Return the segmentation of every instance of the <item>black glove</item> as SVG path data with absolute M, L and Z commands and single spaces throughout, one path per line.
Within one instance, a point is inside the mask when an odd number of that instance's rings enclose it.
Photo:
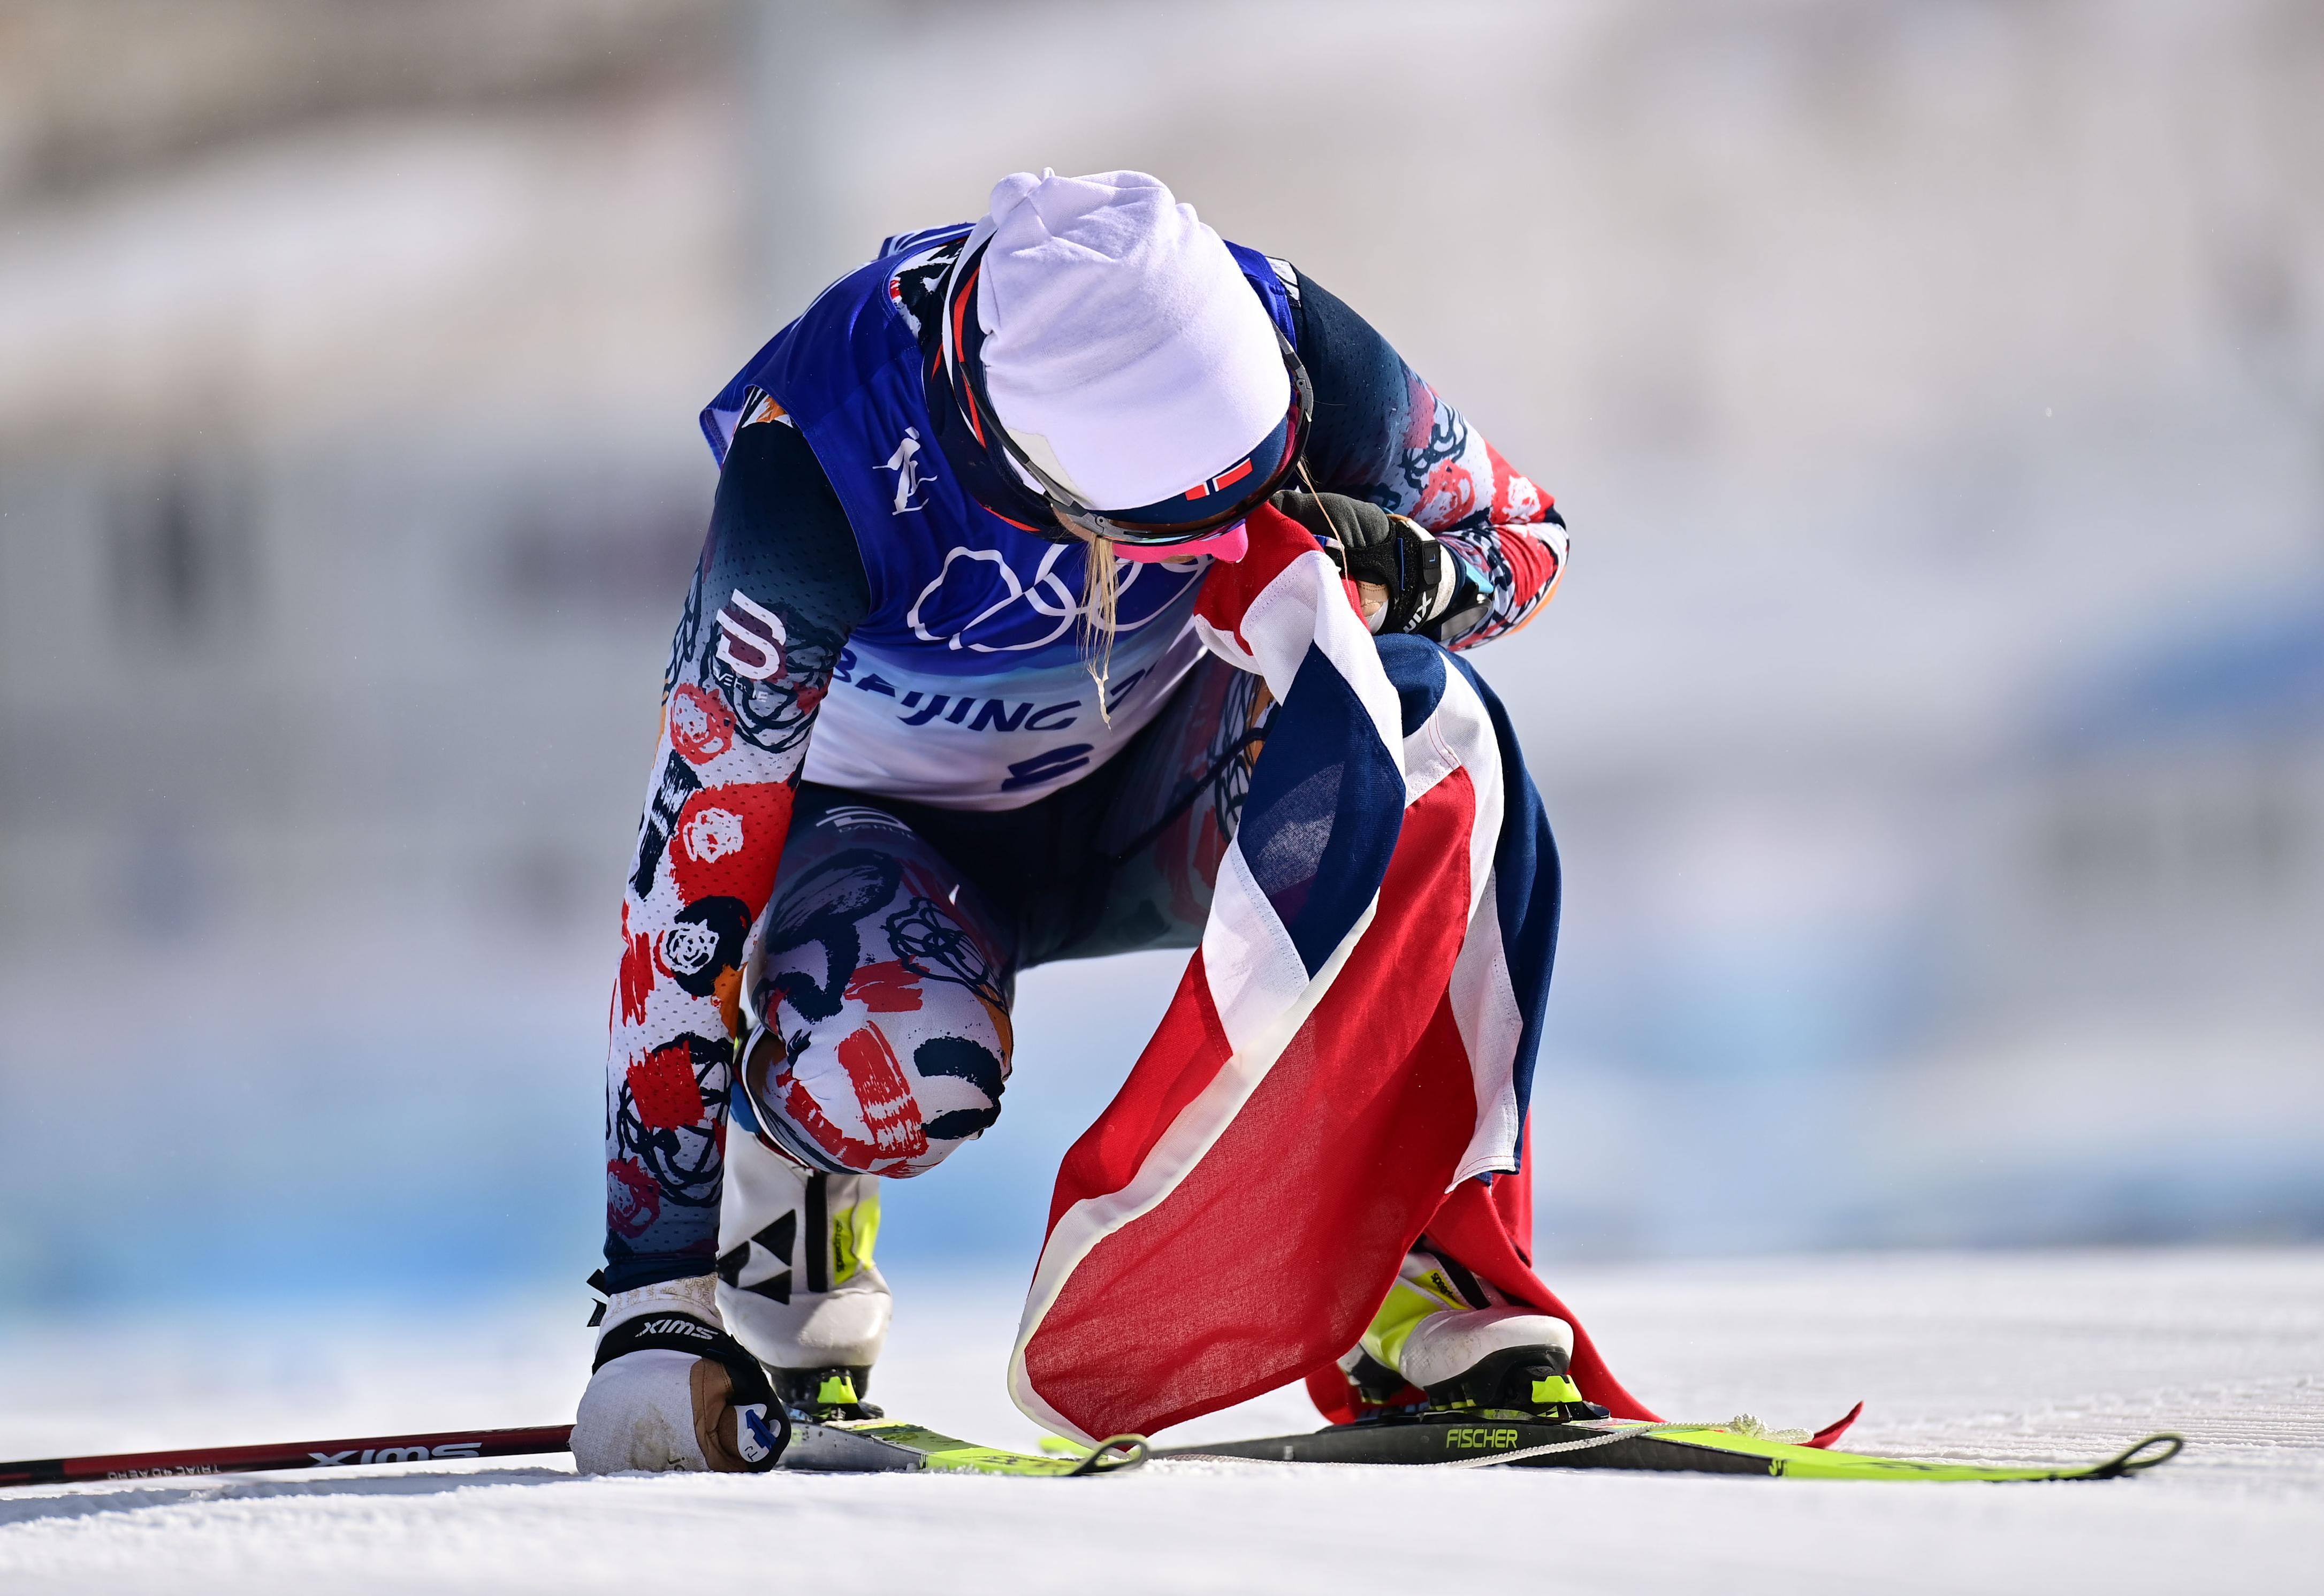
M 1408 518 L 1391 513 L 1369 502 L 1336 494 L 1313 494 L 1292 488 L 1272 495 L 1270 505 L 1314 533 L 1349 579 L 1379 585 L 1388 591 L 1388 604 L 1372 630 L 1381 633 L 1423 632 L 1434 636 L 1436 625 L 1454 608 L 1462 583 L 1460 564 L 1430 532 Z

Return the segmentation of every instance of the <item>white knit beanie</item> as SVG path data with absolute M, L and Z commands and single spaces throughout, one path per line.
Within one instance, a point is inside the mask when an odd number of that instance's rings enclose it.
M 977 235 L 991 239 L 976 291 L 985 383 L 995 411 L 1024 452 L 1095 510 L 1127 510 L 1176 496 L 1239 461 L 1283 422 L 1292 400 L 1289 378 L 1269 317 L 1222 241 L 1156 178 L 1131 171 L 1068 178 L 1016 172 L 996 184 Z

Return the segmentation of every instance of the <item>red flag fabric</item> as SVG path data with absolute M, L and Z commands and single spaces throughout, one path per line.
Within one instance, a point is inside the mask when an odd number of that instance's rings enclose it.
M 1278 703 L 1203 936 L 1167 1014 L 1119 1094 L 1065 1158 L 1010 1372 L 1011 1396 L 1038 1423 L 1081 1439 L 1159 1430 L 1325 1369 L 1357 1340 L 1421 1234 L 1505 1295 L 1575 1323 L 1575 1383 L 1625 1416 L 1650 1416 L 1609 1372 L 1584 1329 L 1529 1268 L 1530 1180 L 1523 1166 L 1524 1105 L 1555 931 L 1554 852 L 1499 706 L 1462 662 L 1422 639 L 1370 637 L 1334 567 L 1297 523 L 1265 509 L 1250 520 L 1250 555 L 1206 579 L 1196 627 L 1213 652 L 1264 677 Z

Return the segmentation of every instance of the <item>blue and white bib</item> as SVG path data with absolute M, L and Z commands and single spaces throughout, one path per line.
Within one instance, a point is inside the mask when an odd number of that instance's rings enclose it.
M 761 349 L 701 414 L 705 433 L 721 464 L 737 427 L 775 409 L 806 438 L 850 521 L 870 585 L 870 611 L 844 650 L 807 749 L 807 780 L 957 809 L 1010 809 L 1030 802 L 1104 763 L 1153 717 L 1201 652 L 1188 625 L 1208 556 L 1150 564 L 1120 562 L 1118 620 L 1102 715 L 1081 627 L 1088 548 L 1039 539 L 982 507 L 954 479 L 928 417 L 918 325 L 906 309 L 901 281 L 949 253 L 971 229 L 965 225 L 890 238 L 878 259 L 837 281 Z M 1286 337 L 1294 337 L 1288 267 L 1230 244 L 1249 281 Z

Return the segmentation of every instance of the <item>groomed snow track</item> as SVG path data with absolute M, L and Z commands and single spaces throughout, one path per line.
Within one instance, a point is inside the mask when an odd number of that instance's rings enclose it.
M 1038 1592 L 1464 1591 L 2148 1592 L 2302 1588 L 2313 1575 L 2324 1495 L 2324 1250 L 1837 1258 L 1558 1273 L 1633 1386 L 1674 1413 L 1750 1412 L 1775 1424 L 1821 1422 L 1862 1395 L 1870 1405 L 1848 1443 L 1859 1450 L 2001 1463 L 2098 1457 L 2158 1427 L 2188 1435 L 2187 1456 L 2151 1478 L 2092 1486 L 1922 1486 L 1547 1471 L 1380 1471 L 1164 1461 L 1121 1479 L 1059 1482 L 918 1476 L 575 1478 L 563 1467 L 448 1466 L 15 1490 L 0 1496 L 0 1587 L 18 1596 L 53 1591 L 635 1591 L 650 1588 Z M 436 1320 L 354 1315 L 218 1340 L 226 1322 L 25 1326 L 0 1333 L 0 1456 L 430 1425 L 536 1422 L 570 1411 L 585 1338 L 564 1300 L 470 1312 L 456 1334 Z M 899 1413 L 999 1445 L 1031 1440 L 999 1389 L 1016 1304 L 1010 1290 L 900 1281 L 900 1324 L 878 1392 Z M 1172 1442 L 1278 1432 L 1314 1422 L 1288 1391 L 1171 1434 Z

